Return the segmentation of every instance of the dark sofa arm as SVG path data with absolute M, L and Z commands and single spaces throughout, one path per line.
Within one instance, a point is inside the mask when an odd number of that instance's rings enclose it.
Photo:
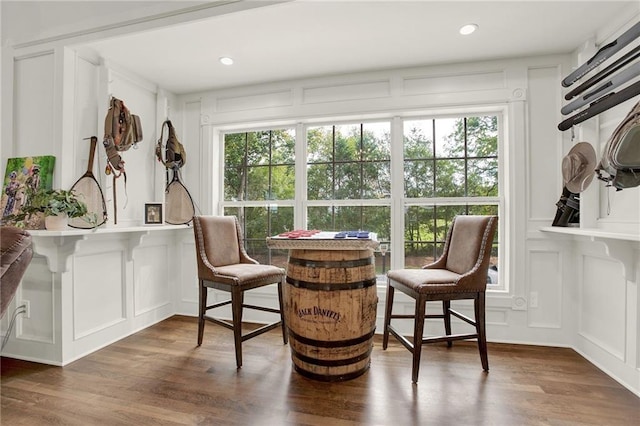
M 2 226 L 0 229 L 1 261 L 0 290 L 0 318 L 3 317 L 8 306 L 15 294 L 18 286 L 32 258 L 33 254 L 31 243 L 31 236 L 27 231 L 17 228 L 9 226 Z

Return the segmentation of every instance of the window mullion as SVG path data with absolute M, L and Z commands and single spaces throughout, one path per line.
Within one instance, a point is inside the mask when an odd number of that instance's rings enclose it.
M 360 199 L 364 199 L 364 154 L 363 156 L 364 148 L 364 144 L 363 140 L 364 136 L 364 124 L 360 122 L 359 147 L 359 157 L 358 159 L 360 163 L 359 166 L 360 178 L 360 182 L 359 193 Z M 363 223 L 362 210 L 361 211 L 360 223 Z
M 295 185 L 294 192 L 295 196 L 294 205 L 294 229 L 302 229 L 306 228 L 307 220 L 307 204 L 308 200 L 307 187 L 307 163 L 308 159 L 307 150 L 307 128 L 301 123 L 296 124 L 295 141 L 295 146 L 294 150 L 295 156 Z
M 389 249 L 391 262 L 389 267 L 393 269 L 399 269 L 403 267 L 405 261 L 404 250 L 405 209 L 404 158 L 404 141 L 403 120 L 397 116 L 393 118 L 391 125 L 391 161 L 391 198 L 390 245 Z
M 271 129 L 269 132 L 269 140 L 268 147 L 269 145 L 268 162 L 268 199 L 267 201 L 270 206 L 273 202 L 274 198 L 272 181 L 273 179 L 272 173 L 273 171 L 273 132 Z M 271 208 L 267 208 L 267 235 L 272 235 L 272 212 Z
M 332 199 L 336 199 L 336 127 L 335 124 L 332 128 L 332 156 L 331 160 L 332 170 L 332 176 L 331 180 L 332 186 Z M 334 224 L 335 222 L 335 217 L 334 218 Z M 334 217 L 335 215 L 335 210 L 334 212 Z
M 467 117 L 464 117 L 463 122 L 463 138 L 464 160 L 464 194 L 467 198 L 469 194 L 468 191 L 468 138 Z M 465 213 L 468 214 L 468 206 Z

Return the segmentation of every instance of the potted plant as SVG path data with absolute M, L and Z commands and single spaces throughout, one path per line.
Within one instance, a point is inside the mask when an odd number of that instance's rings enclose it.
M 29 190 L 26 191 L 26 203 L 21 207 L 20 212 L 3 218 L 4 221 L 18 225 L 16 226 L 24 225 L 25 221 L 38 214 L 45 216 L 45 229 L 57 230 L 66 229 L 69 218 L 83 217 L 88 213 L 86 204 L 77 197 L 74 192 L 61 189 L 39 189 L 35 191 Z

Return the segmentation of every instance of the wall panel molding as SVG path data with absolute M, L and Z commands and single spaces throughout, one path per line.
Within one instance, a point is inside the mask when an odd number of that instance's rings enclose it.
M 302 103 L 307 104 L 359 100 L 390 97 L 391 91 L 390 82 L 387 78 L 383 80 L 365 81 L 356 82 L 349 84 L 330 85 L 314 87 L 302 87 Z
M 245 111 L 257 109 L 263 109 L 277 107 L 285 107 L 293 105 L 293 93 L 289 90 L 281 90 L 272 92 L 251 94 L 251 95 L 220 97 L 216 99 L 216 112 L 228 112 Z
M 125 251 L 116 250 L 97 254 L 83 255 L 75 255 L 73 265 L 73 288 L 72 292 L 73 308 L 73 332 L 74 340 L 78 340 L 126 320 L 126 309 L 127 303 L 125 279 L 126 261 Z M 99 270 L 105 271 L 100 274 L 95 274 Z
M 626 299 L 626 280 L 620 272 L 621 264 L 608 258 L 598 257 L 591 254 L 583 253 L 579 258 L 578 270 L 581 271 L 580 290 L 580 307 L 578 329 L 578 334 L 621 361 L 625 361 L 626 343 L 626 318 L 627 314 Z
M 467 73 L 438 74 L 421 76 L 403 77 L 403 94 L 407 95 L 424 94 L 436 94 L 499 89 L 506 89 L 508 85 L 504 69 L 503 70 L 490 71 Z
M 135 259 L 133 263 L 133 315 L 138 316 L 161 308 L 171 304 L 171 294 L 169 286 L 169 282 L 166 277 L 170 276 L 170 267 L 176 264 L 171 260 L 169 246 L 165 244 L 159 244 L 157 245 L 149 245 L 137 248 Z
M 529 293 L 526 297 L 528 301 L 527 319 L 529 327 L 538 328 L 562 328 L 563 292 L 562 268 L 563 260 L 562 253 L 555 249 L 530 249 L 527 254 L 527 277 Z

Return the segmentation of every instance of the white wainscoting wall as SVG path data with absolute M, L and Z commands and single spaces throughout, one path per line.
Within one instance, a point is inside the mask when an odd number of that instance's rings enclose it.
M 613 193 L 596 181 L 584 194 L 583 227 L 618 232 L 632 237 L 619 240 L 539 231 L 551 224 L 562 188 L 561 160 L 576 140 L 557 130 L 563 93 L 560 81 L 589 49 L 566 55 L 400 69 L 283 82 L 184 95 L 170 93 L 120 64 L 115 64 L 84 49 L 81 41 L 101 37 L 100 32 L 2 48 L 2 166 L 11 156 L 56 155 L 55 187 L 69 187 L 85 171 L 89 145 L 82 138 L 103 134 L 103 121 L 110 95 L 123 98 L 134 114 L 141 115 L 145 137 L 138 149 L 124 152 L 128 176 L 126 190 L 121 178 L 117 183 L 118 225 L 113 224 L 113 180 L 102 173 L 105 163 L 102 150 L 95 168 L 108 200 L 110 222 L 95 234 L 36 236 L 36 254 L 15 301 L 30 300 L 31 318 L 21 319 L 2 355 L 62 365 L 173 314 L 196 315 L 198 294 L 192 231 L 188 229 L 149 230 L 141 225 L 143 202 L 163 200 L 164 170 L 152 154 L 162 120 L 171 117 L 189 156 L 182 176 L 194 199 L 198 214 L 220 214 L 222 159 L 221 132 L 230 129 L 337 120 L 492 111 L 500 111 L 504 120 L 502 152 L 505 211 L 501 218 L 501 279 L 506 281 L 508 291 L 490 293 L 486 302 L 489 341 L 571 347 L 640 396 L 639 281 L 640 192 L 636 189 Z M 599 153 L 611 130 L 631 106 L 626 103 L 579 127 L 577 136 L 591 141 Z M 385 295 L 383 285 L 379 286 L 378 329 L 380 333 Z M 252 297 L 275 304 L 275 291 L 263 290 Z M 397 298 L 398 310 L 413 311 L 409 299 Z M 247 313 L 246 320 L 262 320 Z M 3 333 L 7 327 L 7 317 L 2 322 Z

